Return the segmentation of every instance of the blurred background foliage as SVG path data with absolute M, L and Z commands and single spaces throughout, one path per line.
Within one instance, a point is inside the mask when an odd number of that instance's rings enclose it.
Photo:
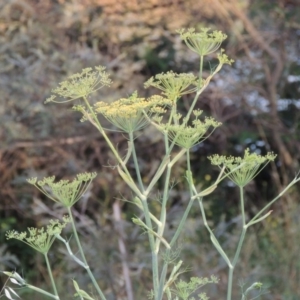
M 184 27 L 207 27 L 225 32 L 229 36 L 222 46 L 235 62 L 232 67 L 226 67 L 216 77 L 202 96 L 197 106 L 224 124 L 208 140 L 193 149 L 192 164 L 199 185 L 206 186 L 213 182 L 217 175 L 217 170 L 210 166 L 206 157 L 213 153 L 241 155 L 246 147 L 263 154 L 271 150 L 279 154 L 276 162 L 264 170 L 246 189 L 247 209 L 249 216 L 253 215 L 288 183 L 299 170 L 300 148 L 300 22 L 300 0 L 143 0 L 1 0 L 0 5 L 0 194 L 0 270 L 16 269 L 34 285 L 49 286 L 49 280 L 42 258 L 20 243 L 5 242 L 5 231 L 14 228 L 23 231 L 27 226 L 42 226 L 51 218 L 60 217 L 65 211 L 54 205 L 25 182 L 27 177 L 55 175 L 59 178 L 71 178 L 78 172 L 97 171 L 99 175 L 86 198 L 79 202 L 75 209 L 79 230 L 82 234 L 87 254 L 96 274 L 110 299 L 128 299 L 122 265 L 122 261 L 129 268 L 131 284 L 135 299 L 145 299 L 147 290 L 151 289 L 149 263 L 150 259 L 146 238 L 131 222 L 131 217 L 140 214 L 132 205 L 119 199 L 130 199 L 131 194 L 114 170 L 108 167 L 115 162 L 102 138 L 90 124 L 79 122 L 80 116 L 70 111 L 70 105 L 43 105 L 44 101 L 59 82 L 83 68 L 98 65 L 105 65 L 113 80 L 112 88 L 103 90 L 91 100 L 109 101 L 127 96 L 136 90 L 143 96 L 148 96 L 157 91 L 143 89 L 143 82 L 153 75 L 171 70 L 178 72 L 197 72 L 198 63 L 197 56 L 186 48 L 174 30 Z M 240 264 L 235 274 L 235 299 L 239 299 L 241 279 L 247 284 L 260 280 L 269 287 L 269 293 L 262 298 L 292 300 L 300 298 L 300 216 L 299 185 L 272 207 L 273 213 L 268 219 L 252 228 L 245 243 Z M 220 278 L 220 284 L 207 290 L 211 299 L 225 298 L 227 272 L 225 264 L 213 248 L 204 228 L 199 209 L 196 205 L 187 221 L 185 233 L 178 247 L 182 249 L 182 258 L 191 270 L 185 276 L 207 276 L 214 274 Z M 238 190 L 228 181 L 224 181 L 212 196 L 206 199 L 207 213 L 216 233 L 229 253 L 234 251 L 239 230 Z M 65 300 L 74 293 L 70 279 L 74 277 L 82 287 L 89 283 L 86 274 L 71 261 L 64 258 L 65 251 L 57 242 L 51 256 L 55 275 Z M 162 151 L 161 135 L 152 128 L 147 128 L 138 139 L 138 151 L 144 179 L 150 178 L 159 162 Z M 169 226 L 166 234 L 172 231 L 185 206 L 188 197 L 184 178 L 185 164 L 179 164 L 172 174 L 175 179 L 169 206 Z M 111 138 L 120 151 L 127 148 L 126 140 L 121 134 L 110 133 Z M 38 295 L 20 291 L 24 299 L 40 299 Z M 184 97 L 180 107 L 184 113 L 189 105 L 189 97 Z M 214 57 L 205 66 L 206 76 L 214 65 Z M 118 250 L 120 241 L 126 245 L 126 257 Z

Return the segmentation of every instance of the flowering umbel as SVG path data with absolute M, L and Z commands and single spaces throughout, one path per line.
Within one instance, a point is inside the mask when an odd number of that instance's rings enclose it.
M 38 181 L 37 182 L 37 178 L 28 179 L 28 183 L 32 184 L 49 198 L 54 201 L 61 204 L 66 207 L 72 207 L 83 195 L 86 192 L 92 181 L 96 177 L 97 173 L 80 173 L 82 174 L 77 174 L 76 178 L 71 182 L 68 180 L 61 180 L 57 182 L 54 182 L 56 176 L 47 177 L 42 180 Z
M 181 115 L 177 113 L 174 117 L 175 124 L 165 124 L 159 123 L 162 118 L 156 117 L 155 119 L 159 124 L 156 125 L 159 130 L 169 133 L 168 134 L 169 139 L 177 145 L 183 148 L 188 149 L 200 143 L 210 136 L 215 129 L 222 124 L 211 117 L 206 117 L 202 122 L 199 118 L 202 113 L 202 110 L 194 110 L 193 113 L 195 115 L 195 119 L 192 121 L 192 125 L 187 125 L 187 120 L 184 118 L 182 123 L 180 125 L 179 122 Z M 210 127 L 213 129 L 209 131 Z
M 19 240 L 23 242 L 42 254 L 46 254 L 49 250 L 53 243 L 56 237 L 56 235 L 60 235 L 62 230 L 70 221 L 69 216 L 63 216 L 63 223 L 58 220 L 50 220 L 50 224 L 45 227 L 39 229 L 35 228 L 28 228 L 28 232 L 18 232 L 14 230 L 8 231 L 7 230 L 6 235 L 7 239 L 15 239 Z
M 214 31 L 209 33 L 210 28 L 202 28 L 200 32 L 195 32 L 195 28 L 190 28 L 188 29 L 181 29 L 177 31 L 180 34 L 181 38 L 191 50 L 199 54 L 199 56 L 204 56 L 212 53 L 219 49 L 221 44 L 228 36 L 220 31 Z
M 196 84 L 197 86 L 197 77 L 192 74 L 185 73 L 177 74 L 172 71 L 168 71 L 170 72 L 158 74 L 151 78 L 144 84 L 145 88 L 152 86 L 163 91 L 163 94 L 173 101 L 175 101 L 183 95 L 191 93 L 197 90 Z
M 245 150 L 244 158 L 238 157 L 234 157 L 230 156 L 230 157 L 215 155 L 208 157 L 212 164 L 221 167 L 225 166 L 225 171 L 228 175 L 228 176 L 234 183 L 240 187 L 243 187 L 249 183 L 268 163 L 276 158 L 276 155 L 270 152 L 263 156 L 259 155 L 255 153 L 250 153 L 249 149 Z
M 150 122 L 146 116 L 158 111 L 164 112 L 164 107 L 171 104 L 170 100 L 157 95 L 155 95 L 147 99 L 145 98 L 139 98 L 136 92 L 128 98 L 122 98 L 118 100 L 111 103 L 102 102 L 102 101 L 95 104 L 95 112 L 101 114 L 108 120 L 118 128 L 127 133 L 142 129 Z
M 83 69 L 81 73 L 77 73 L 71 76 L 66 80 L 60 83 L 58 87 L 52 90 L 54 95 L 50 96 L 44 103 L 52 102 L 61 103 L 67 102 L 81 98 L 87 98 L 91 94 L 105 86 L 109 86 L 112 82 L 108 75 L 105 71 L 105 67 L 101 66 L 96 66 L 94 70 L 91 68 L 87 68 Z M 61 97 L 67 100 L 56 100 L 57 96 Z

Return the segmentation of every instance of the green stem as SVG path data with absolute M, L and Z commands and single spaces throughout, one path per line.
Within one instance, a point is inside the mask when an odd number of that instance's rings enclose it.
M 231 265 L 231 267 L 229 267 L 228 274 L 228 279 L 227 294 L 227 300 L 231 300 L 232 294 L 232 289 L 233 277 L 233 273 L 234 269 Z
M 186 157 L 187 165 L 187 175 L 188 177 L 187 180 L 188 178 L 187 182 L 188 181 L 190 197 L 192 198 L 193 194 L 193 177 L 191 169 L 190 158 L 190 148 L 189 150 L 188 148 Z
M 217 73 L 221 70 L 223 64 L 221 63 L 219 63 L 219 64 L 215 70 L 208 76 L 202 84 L 202 80 L 203 62 L 203 55 L 202 57 L 201 55 L 200 60 L 199 79 L 198 88 L 197 92 L 190 108 L 188 112 L 186 117 L 185 118 L 187 119 L 186 123 L 188 120 L 200 95 L 205 89 L 208 85 L 210 81 L 215 75 Z
M 60 298 L 58 296 L 45 291 L 39 288 L 29 284 L 26 284 L 26 287 L 37 292 L 49 297 L 54 299 L 59 300 Z
M 221 246 L 217 240 L 207 222 L 206 216 L 202 201 L 202 198 L 198 197 L 197 196 L 200 207 L 201 212 L 203 219 L 204 224 L 210 234 L 210 237 L 213 244 L 216 249 L 220 254 L 226 262 L 229 269 L 228 276 L 227 300 L 231 300 L 232 289 L 232 285 L 233 273 L 235 265 L 231 262 Z M 241 236 L 237 251 L 236 252 L 234 262 L 236 264 L 241 248 L 245 233 L 241 235 Z M 193 191 L 196 196 L 198 194 L 193 184 Z
M 165 149 L 166 157 L 170 155 L 171 151 L 170 147 L 169 146 L 168 132 L 166 130 L 163 132 L 164 138 Z M 174 109 L 174 106 L 172 106 L 172 109 L 169 117 L 168 124 L 169 125 L 171 124 L 173 117 L 176 112 Z M 173 145 L 174 147 L 174 144 Z
M 281 191 L 279 195 L 278 195 L 273 199 L 262 209 L 251 219 L 248 223 L 249 226 L 253 224 L 258 217 L 265 211 L 275 202 L 286 193 L 289 188 L 290 188 L 299 181 L 300 181 L 300 177 L 296 178 L 294 178 L 292 182 Z
M 227 300 L 231 300 L 232 295 L 232 291 L 233 275 L 235 267 L 239 258 L 243 243 L 245 238 L 246 232 L 248 227 L 245 225 L 243 227 L 241 235 L 239 241 L 234 258 L 232 262 L 232 266 L 230 267 L 229 268 L 228 280 L 227 295 Z
M 158 230 L 158 235 L 163 235 L 166 223 L 166 214 L 167 216 L 166 209 L 169 194 L 169 190 L 170 178 L 172 167 L 169 162 L 169 164 L 167 166 L 167 171 L 165 177 L 164 189 L 162 202 L 161 209 L 160 219 L 161 225 Z M 159 249 L 160 241 L 158 239 L 156 245 L 158 251 Z
M 58 294 L 55 282 L 53 277 L 51 268 L 48 257 L 48 253 L 44 253 L 44 255 L 46 262 L 48 273 L 50 278 L 54 293 L 57 299 L 60 299 Z
M 175 244 L 180 234 L 181 233 L 187 218 L 187 217 L 194 202 L 191 198 L 190 200 L 187 207 L 186 208 L 183 216 L 179 224 L 173 237 L 172 238 L 170 243 L 171 249 Z M 163 290 L 169 262 L 166 260 L 164 263 L 161 274 L 160 278 L 159 287 L 159 295 L 163 296 Z M 166 252 L 166 256 L 170 255 L 170 251 L 172 250 L 167 249 Z
M 176 230 L 174 235 L 171 240 L 170 244 L 171 248 L 173 247 L 177 240 L 183 228 L 186 221 L 187 217 L 194 202 L 192 198 L 192 187 L 190 183 L 189 185 L 190 193 L 191 197 L 187 207 Z M 162 219 L 162 216 L 165 217 L 166 200 L 168 195 L 168 188 L 171 169 L 171 165 L 170 168 L 168 165 L 165 184 L 163 203 L 162 206 L 162 213 L 160 221 L 162 222 L 163 226 L 165 226 L 165 219 Z M 161 274 L 159 286 L 159 296 L 158 300 L 161 300 L 163 296 L 163 292 L 165 280 L 167 272 L 169 262 L 166 260 L 164 263 L 163 268 Z M 187 151 L 187 168 L 189 173 L 191 174 L 191 170 L 190 159 L 189 151 Z M 167 250 L 166 256 L 170 255 L 170 250 Z
M 70 207 L 68 207 L 68 213 L 70 217 L 74 235 L 77 244 L 82 258 L 85 265 L 84 267 L 87 271 L 91 280 L 92 280 L 93 284 L 99 295 L 102 300 L 106 300 L 106 299 L 94 276 L 92 272 L 91 271 L 86 259 L 82 246 L 79 239 L 75 224 L 73 217 L 72 212 Z
M 200 60 L 199 75 L 198 90 L 200 90 L 201 86 L 202 78 L 203 66 L 203 62 L 204 56 L 202 55 L 200 56 Z
M 189 201 L 188 205 L 178 226 L 176 231 L 172 239 L 171 238 L 170 246 L 172 247 L 174 245 L 178 238 L 182 230 L 188 215 L 192 206 L 194 202 L 192 198 L 192 187 L 189 181 L 189 188 L 191 197 Z M 189 152 L 190 151 L 187 151 L 187 168 L 191 175 L 190 157 Z
M 153 285 L 154 295 L 156 295 L 158 290 L 159 281 L 158 262 L 158 252 L 156 252 L 155 241 L 153 235 L 150 231 L 154 231 L 153 230 L 153 228 L 150 216 L 150 213 L 146 197 L 144 197 L 141 201 L 143 208 L 143 212 L 144 212 L 146 224 L 149 229 L 147 232 L 150 245 L 152 258 L 152 265 L 153 281 Z
M 267 205 L 258 213 L 256 215 L 253 219 L 246 224 L 245 219 L 244 200 L 244 196 L 243 189 L 241 186 L 240 189 L 241 207 L 242 215 L 243 226 L 240 238 L 232 264 L 232 268 L 229 268 L 228 284 L 227 299 L 227 300 L 231 300 L 232 289 L 233 273 L 238 260 L 240 255 L 241 250 L 245 237 L 248 227 L 255 223 L 255 220 L 267 209 L 277 200 L 292 186 L 298 181 L 300 180 L 300 178 L 295 178 L 286 188 Z
M 166 277 L 169 263 L 167 262 L 169 261 L 165 260 L 163 266 L 161 273 L 161 274 L 159 282 L 157 298 L 159 300 L 161 300 L 163 297 L 165 282 Z M 170 251 L 168 248 L 166 251 L 166 255 L 169 255 Z
M 240 199 L 241 207 L 242 219 L 242 223 L 244 227 L 246 223 L 245 217 L 245 213 L 244 200 L 243 187 L 240 186 L 239 189 L 240 187 Z
M 202 198 L 198 198 L 198 200 L 201 212 L 203 219 L 204 225 L 207 229 L 210 234 L 210 237 L 212 242 L 216 249 L 223 258 L 227 264 L 229 268 L 232 268 L 232 265 L 228 257 L 219 243 L 210 227 L 209 226 L 206 217 L 205 211 L 203 205 Z
M 196 104 L 200 95 L 204 89 L 203 87 L 202 89 L 198 90 L 189 109 L 185 118 L 186 121 L 182 123 L 185 124 L 188 122 L 188 121 Z
M 168 122 L 168 125 L 170 125 L 177 110 L 177 107 L 176 100 L 175 98 L 174 103 L 172 107 Z
M 243 226 L 241 234 L 239 241 L 234 258 L 232 263 L 233 267 L 235 267 L 239 258 L 241 250 L 243 244 L 247 229 L 248 229 L 248 225 L 246 225 L 245 214 L 244 202 L 244 198 L 243 187 L 240 187 L 241 208 L 242 212 L 242 218 Z
M 165 150 L 166 155 L 168 155 L 169 151 L 169 145 L 168 134 L 166 130 L 163 134 L 164 134 L 164 138 Z
M 158 234 L 161 235 L 163 234 L 166 222 L 166 209 L 169 192 L 170 178 L 170 176 L 172 168 L 174 165 L 186 151 L 187 150 L 183 149 L 168 163 L 167 168 L 167 170 L 165 180 L 163 196 L 161 209 L 161 213 L 160 218 L 161 226 L 159 229 Z
M 170 176 L 172 167 L 173 166 L 169 163 L 167 167 L 167 170 L 165 178 L 164 189 L 162 202 L 161 209 L 161 213 L 160 218 L 161 226 L 158 230 L 158 235 L 163 235 L 166 223 L 166 210 L 167 202 L 169 194 L 169 188 Z M 163 267 L 160 278 L 159 283 L 157 294 L 157 300 L 161 300 L 163 297 L 163 293 L 164 285 L 168 267 L 168 263 L 169 262 L 165 261 Z M 156 241 L 156 246 L 158 252 L 159 250 L 160 245 L 160 241 L 158 238 Z M 171 251 L 167 250 L 168 254 Z
M 202 80 L 203 64 L 203 56 L 200 56 L 200 60 L 199 75 L 198 89 L 191 105 L 185 118 L 186 118 L 187 121 L 185 123 L 188 121 L 196 103 L 197 102 L 200 95 L 206 87 L 208 85 L 201 87 Z
M 148 234 L 149 241 L 152 255 L 152 261 L 153 281 L 154 291 L 156 292 L 157 291 L 158 283 L 158 252 L 155 245 L 155 241 L 153 236 L 154 235 L 150 232 L 153 231 L 153 227 L 150 215 L 150 211 L 148 205 L 146 195 L 144 198 L 140 199 L 142 204 L 143 210 L 145 217 L 146 225 L 151 230 L 147 232 Z M 132 148 L 133 157 L 134 165 L 140 187 L 144 193 L 144 187 L 141 176 L 136 154 L 133 138 L 133 134 L 132 131 L 129 135 Z
M 124 162 L 121 158 L 113 145 L 103 129 L 97 117 L 86 98 L 84 100 L 89 110 L 93 117 L 93 122 L 95 122 L 97 128 L 103 136 L 113 153 L 122 167 L 128 177 L 133 181 L 133 180 Z M 158 278 L 158 253 L 155 252 L 155 242 L 152 233 L 148 232 L 148 236 L 152 254 L 152 264 L 153 278 L 154 290 L 157 291 L 158 283 L 159 279 Z M 151 219 L 146 197 L 142 197 L 144 198 L 140 199 L 143 207 L 143 211 L 145 215 L 146 224 L 150 230 L 153 230 Z M 76 241 L 78 239 L 78 245 L 84 261 L 86 263 L 84 256 L 77 234 L 76 229 L 74 224 L 75 231 L 74 229 Z M 102 299 L 105 299 L 103 294 L 99 287 L 95 289 L 97 289 Z M 93 277 L 90 276 L 94 284 L 98 286 L 96 282 L 94 282 Z M 89 269 L 88 270 L 89 273 Z
M 155 245 L 155 241 L 153 236 L 154 235 L 150 232 L 153 231 L 153 227 L 151 219 L 150 212 L 147 201 L 147 197 L 146 196 L 144 192 L 143 194 L 144 197 L 140 198 L 142 205 L 142 209 L 144 213 L 145 217 L 146 224 L 147 226 L 150 230 L 147 232 L 151 250 L 152 256 L 152 261 L 153 281 L 154 291 L 157 291 L 158 283 L 159 279 L 158 278 L 158 252 Z M 133 156 L 134 165 L 139 183 L 140 187 L 141 188 L 143 192 L 145 191 L 141 176 L 136 154 L 133 138 L 133 133 L 129 133 L 130 140 Z
M 161 225 L 158 230 L 158 235 L 162 236 L 163 234 L 166 223 L 166 210 L 169 193 L 170 176 L 173 165 L 177 162 L 180 157 L 184 154 L 186 150 L 182 149 L 168 164 L 167 166 L 167 170 L 165 180 L 163 198 L 162 200 L 161 213 L 160 219 Z M 178 227 L 177 229 L 175 235 L 176 233 L 176 240 L 182 228 L 180 227 L 179 233 L 178 231 Z M 156 245 L 158 248 L 157 250 L 159 250 L 159 245 L 160 241 L 159 242 L 158 240 Z M 180 225 L 183 226 L 182 222 L 180 222 Z M 186 215 L 184 215 L 185 217 L 186 219 Z
M 241 251 L 242 247 L 245 237 L 248 227 L 246 224 L 245 216 L 244 197 L 243 187 L 240 187 L 240 200 L 241 204 L 242 222 L 243 226 L 239 241 L 237 247 L 232 263 L 232 268 L 229 268 L 228 281 L 227 296 L 227 300 L 231 300 L 232 294 L 233 272 L 234 274 L 235 267 L 238 261 Z
M 140 188 L 144 193 L 144 188 L 143 181 L 142 180 L 139 166 L 136 153 L 134 141 L 133 132 L 130 132 L 129 135 L 129 140 L 131 144 L 133 159 L 136 173 Z

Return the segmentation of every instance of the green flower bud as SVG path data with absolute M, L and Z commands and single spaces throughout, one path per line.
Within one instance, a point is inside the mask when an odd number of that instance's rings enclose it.
M 61 204 L 66 207 L 72 207 L 83 195 L 86 192 L 92 181 L 96 177 L 97 173 L 81 173 L 83 174 L 78 174 L 76 179 L 71 182 L 68 180 L 61 180 L 57 182 L 54 182 L 56 176 L 47 177 L 39 181 L 35 178 L 27 180 L 31 184 L 32 184 L 49 198 L 54 201 Z
M 197 90 L 196 84 L 197 86 L 197 77 L 192 74 L 183 73 L 179 74 L 170 71 L 170 72 L 158 74 L 156 76 L 152 77 L 144 84 L 145 88 L 152 86 L 163 91 L 163 94 L 173 101 L 175 101 L 183 95 L 191 93 Z M 194 88 L 189 86 L 194 85 Z
M 215 155 L 208 157 L 212 164 L 220 167 L 221 169 L 224 165 L 226 167 L 225 171 L 228 175 L 228 176 L 234 183 L 240 187 L 243 187 L 249 183 L 268 163 L 276 158 L 276 155 L 270 152 L 266 156 L 262 156 L 255 153 L 250 153 L 249 149 L 245 150 L 244 158 L 238 157 L 231 157 L 233 156 L 227 157 L 223 156 Z
M 101 66 L 97 66 L 94 71 L 92 68 L 87 68 L 83 69 L 81 73 L 77 73 L 70 76 L 67 80 L 60 83 L 58 87 L 52 90 L 54 95 L 50 96 L 44 103 L 52 102 L 61 103 L 72 101 L 81 97 L 86 98 L 91 94 L 105 86 L 109 86 L 112 82 L 108 74 L 104 71 L 105 67 Z M 67 100 L 61 101 L 54 100 L 59 96 Z
M 70 222 L 70 218 L 64 215 L 63 222 L 59 222 L 59 220 L 50 220 L 50 224 L 45 227 L 39 229 L 35 228 L 28 228 L 28 232 L 18 232 L 14 230 L 8 231 L 6 233 L 6 239 L 15 239 L 19 240 L 23 242 L 42 254 L 46 254 L 49 250 L 53 243 L 56 237 L 56 235 L 60 235 L 63 228 Z
M 221 44 L 228 36 L 220 31 L 214 31 L 211 33 L 207 32 L 211 29 L 207 28 L 202 28 L 200 32 L 195 32 L 195 28 L 190 28 L 188 29 L 181 29 L 177 31 L 180 34 L 181 38 L 191 50 L 199 54 L 199 56 L 204 56 L 212 53 L 218 50 Z
M 221 123 L 210 117 L 206 117 L 203 122 L 197 118 L 201 115 L 202 111 L 196 109 L 194 112 L 196 119 L 192 121 L 192 126 L 187 125 L 186 122 L 187 120 L 184 119 L 182 124 L 158 124 L 157 127 L 162 131 L 168 132 L 169 139 L 177 145 L 185 149 L 189 149 L 196 145 L 200 143 L 210 136 L 215 129 L 221 125 Z M 211 127 L 213 129 L 207 134 L 207 133 Z

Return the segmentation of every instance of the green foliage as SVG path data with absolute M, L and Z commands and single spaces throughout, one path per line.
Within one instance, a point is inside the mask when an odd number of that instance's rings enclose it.
M 218 283 L 219 280 L 214 276 L 213 275 L 209 278 L 203 277 L 205 278 L 192 277 L 189 282 L 188 282 L 181 280 L 175 283 L 175 288 L 171 291 L 176 295 L 176 299 L 187 300 L 195 300 L 195 297 L 189 297 L 197 291 L 197 290 L 210 283 Z M 208 298 L 205 293 L 202 293 L 198 295 L 199 299 L 203 300 L 208 299 Z
M 255 282 L 244 291 L 244 287 L 245 286 L 241 285 L 242 295 L 242 300 L 246 300 L 259 299 L 261 295 L 266 294 L 267 292 L 264 288 L 262 283 L 260 282 Z M 255 296 L 253 297 L 250 296 L 252 291 L 255 291 Z
M 81 299 L 94 300 L 94 298 L 90 297 L 84 290 L 80 289 L 78 283 L 74 280 L 73 279 L 73 284 L 76 291 L 76 294 L 74 294 L 75 297 L 79 297 Z

